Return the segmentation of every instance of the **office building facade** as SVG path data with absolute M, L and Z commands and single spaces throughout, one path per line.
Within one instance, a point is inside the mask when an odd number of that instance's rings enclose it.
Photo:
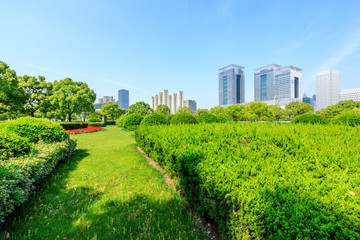
M 339 94 L 339 71 L 333 70 L 328 70 L 316 73 L 316 110 L 320 110 L 327 107 L 338 103 L 340 99 Z
M 294 101 L 302 101 L 302 69 L 293 66 L 289 66 L 283 67 L 279 65 L 275 64 L 271 64 L 257 69 L 255 69 L 254 78 L 254 101 L 261 101 L 265 102 L 269 104 L 275 104 L 283 107 L 287 104 Z
M 245 102 L 245 72 L 244 67 L 232 64 L 223 68 L 219 69 L 219 105 L 224 106 L 233 105 L 243 103 Z
M 348 100 L 352 100 L 358 102 L 360 102 L 360 88 L 354 88 L 352 89 L 341 90 L 340 93 L 340 101 Z
M 128 109 L 129 107 L 129 91 L 124 89 L 122 89 L 118 91 L 118 107 L 124 109 Z

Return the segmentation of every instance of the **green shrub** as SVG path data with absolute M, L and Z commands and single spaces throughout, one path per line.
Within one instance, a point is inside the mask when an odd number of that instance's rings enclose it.
M 106 123 L 104 124 L 109 125 L 115 125 L 116 123 L 116 121 L 111 121 L 109 120 L 104 122 Z
M 140 125 L 141 121 L 143 120 L 143 116 L 137 113 L 135 113 L 123 117 L 121 123 L 121 127 L 122 127 L 129 130 L 133 130 L 135 127 L 133 126 L 137 126 Z
M 117 119 L 115 123 L 117 124 L 115 125 L 122 127 L 122 123 L 124 118 L 125 118 L 125 115 L 121 116 L 123 117 Z
M 90 126 L 105 127 L 106 127 L 106 123 L 104 122 L 90 122 L 89 121 L 88 126 Z
M 224 123 L 228 122 L 228 119 L 223 116 L 219 115 L 221 116 L 217 116 L 217 122 L 220 123 Z
M 19 118 L 15 120 L 12 120 L 6 123 L 6 130 L 11 131 L 17 134 L 22 137 L 27 138 L 31 142 L 37 143 L 40 139 L 41 140 L 46 143 L 62 141 L 69 138 L 69 136 L 63 128 L 57 123 L 37 118 L 27 117 L 22 117 L 24 118 Z
M 331 123 L 338 125 L 352 126 L 350 127 L 352 127 L 360 125 L 360 113 L 354 112 L 349 112 L 341 114 L 340 114 L 336 116 L 332 119 Z
M 90 122 L 102 122 L 102 120 L 98 118 L 91 118 L 87 121 Z
M 86 128 L 88 127 L 88 123 L 86 122 L 59 122 L 59 124 L 65 129 L 63 130 L 68 130 L 77 129 Z
M 196 124 L 198 123 L 195 117 L 190 113 L 177 113 L 179 114 L 175 114 L 173 118 L 172 118 L 170 123 L 171 125 L 188 124 Z
M 209 113 L 204 113 L 200 115 L 196 118 L 199 123 L 213 123 L 218 122 L 218 118 L 214 115 Z
M 29 143 L 28 139 L 21 137 L 18 135 L 9 131 L 6 131 L 2 129 L 0 131 L 0 160 L 8 159 L 8 158 L 26 154 L 30 153 L 31 149 L 31 145 Z
M 328 124 L 329 122 L 326 118 L 321 115 L 312 113 L 307 113 L 297 116 L 290 121 L 293 123 L 301 123 L 318 124 Z
M 173 120 L 174 115 L 173 114 L 171 115 L 166 116 L 165 121 L 166 119 L 166 124 L 169 125 L 170 125 L 172 118 Z
M 11 213 L 15 208 L 15 206 L 19 206 L 28 199 L 29 195 L 33 192 L 35 184 L 41 182 L 39 181 L 49 175 L 59 162 L 68 159 L 72 154 L 76 146 L 76 140 L 68 139 L 61 142 L 48 144 L 42 143 L 34 144 L 34 152 L 33 156 L 13 158 L 6 161 L 0 161 L 0 223 L 5 221 L 5 217 Z
M 146 126 L 159 125 L 166 124 L 166 120 L 164 116 L 162 114 L 156 113 L 152 113 L 144 117 L 144 119 L 142 120 L 140 125 L 142 126 Z

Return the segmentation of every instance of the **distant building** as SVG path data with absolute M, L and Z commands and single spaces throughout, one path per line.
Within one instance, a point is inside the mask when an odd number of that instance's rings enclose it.
M 103 103 L 93 103 L 93 105 L 96 111 L 97 110 L 101 110 L 101 107 L 105 104 Z
M 314 111 L 315 109 L 316 95 L 313 95 L 313 97 L 308 97 L 305 92 L 302 99 L 303 104 L 304 103 L 308 103 L 313 107 Z
M 310 103 L 314 110 L 315 112 L 316 106 L 316 94 L 314 94 L 311 99 L 311 102 Z
M 316 110 L 320 110 L 327 107 L 338 103 L 340 98 L 339 97 L 339 71 L 333 70 L 328 70 L 316 73 Z
M 164 92 L 160 92 L 151 97 L 151 107 L 154 111 L 160 105 L 165 105 L 169 107 L 171 114 L 175 114 L 178 108 L 179 107 L 184 106 L 183 95 L 183 91 L 179 91 L 178 93 L 173 93 L 171 96 L 166 89 L 162 91 Z
M 354 88 L 352 89 L 341 90 L 340 93 L 340 101 L 348 100 L 352 100 L 358 102 L 360 102 L 360 88 Z
M 184 102 L 184 106 L 188 107 L 189 108 L 193 111 L 193 115 L 197 110 L 197 104 L 195 100 L 185 100 Z
M 109 102 L 114 102 L 113 96 L 104 96 L 103 98 L 99 98 L 99 99 L 98 103 L 102 103 L 105 104 Z
M 219 69 L 219 77 L 218 75 L 219 81 L 219 105 L 224 106 L 233 105 L 243 103 L 245 102 L 245 80 L 244 67 L 232 64 L 223 68 Z
M 129 107 L 129 91 L 124 89 L 122 89 L 118 91 L 118 107 L 124 109 L 128 109 Z
M 276 64 L 272 64 L 256 69 L 254 75 L 254 101 L 262 101 L 268 104 L 275 104 L 283 107 L 287 104 L 291 102 L 298 101 L 302 101 L 302 69 L 291 66 L 282 67 L 282 66 Z

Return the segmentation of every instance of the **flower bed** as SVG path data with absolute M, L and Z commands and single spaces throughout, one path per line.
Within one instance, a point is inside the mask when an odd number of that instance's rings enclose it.
M 70 134 L 78 134 L 83 133 L 94 132 L 104 130 L 104 128 L 95 126 L 90 126 L 86 128 L 76 129 L 67 130 L 65 131 L 69 133 Z

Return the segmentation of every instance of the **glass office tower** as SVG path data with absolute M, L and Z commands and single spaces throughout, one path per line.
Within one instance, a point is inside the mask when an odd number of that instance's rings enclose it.
M 232 64 L 226 67 L 219 69 L 219 105 L 224 106 L 233 105 L 243 103 L 245 102 L 245 78 L 244 67 Z
M 128 109 L 129 107 L 129 91 L 124 89 L 122 89 L 118 91 L 118 104 L 119 108 Z

